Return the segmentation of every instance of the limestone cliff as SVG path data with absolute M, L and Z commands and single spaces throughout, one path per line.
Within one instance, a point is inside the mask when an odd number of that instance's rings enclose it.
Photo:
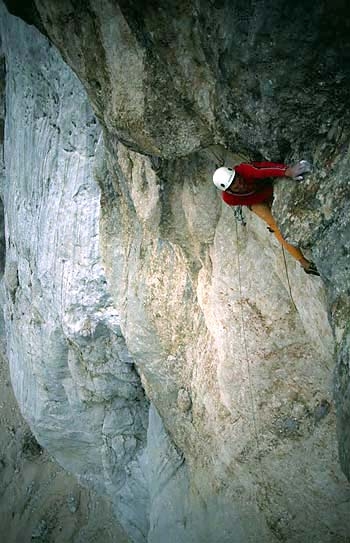
M 39 28 L 43 34 L 1 10 L 2 53 L 6 63 L 4 162 L 1 192 L 4 206 L 6 253 L 3 283 L 8 354 L 16 397 L 39 442 L 82 481 L 112 498 L 117 517 L 133 542 L 342 542 L 350 533 L 348 510 L 350 489 L 338 463 L 336 423 L 342 471 L 350 478 L 349 387 L 349 201 L 348 164 L 349 44 L 345 2 L 270 2 L 152 2 L 140 9 L 138 2 L 31 1 L 23 12 L 20 3 L 7 0 L 8 8 Z M 245 210 L 246 227 L 236 222 L 232 209 L 224 207 L 210 180 L 215 164 L 262 157 L 289 162 L 302 155 L 314 164 L 313 174 L 303 183 L 282 180 L 276 184 L 275 214 L 286 235 L 316 261 L 322 278 L 308 277 L 279 247 L 261 222 Z

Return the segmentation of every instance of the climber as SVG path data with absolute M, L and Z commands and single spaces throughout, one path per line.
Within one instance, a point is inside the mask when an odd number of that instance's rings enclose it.
M 314 263 L 305 258 L 300 249 L 288 243 L 283 237 L 273 217 L 271 210 L 273 198 L 273 180 L 270 178 L 283 177 L 289 177 L 298 180 L 303 180 L 303 174 L 311 171 L 310 165 L 307 161 L 303 160 L 290 167 L 284 164 L 269 162 L 263 162 L 241 163 L 234 168 L 224 167 L 220 167 L 214 172 L 213 181 L 216 187 L 222 191 L 222 197 L 225 203 L 231 206 L 246 206 L 259 217 L 267 223 L 269 229 L 281 244 L 300 264 L 307 274 L 320 275 Z

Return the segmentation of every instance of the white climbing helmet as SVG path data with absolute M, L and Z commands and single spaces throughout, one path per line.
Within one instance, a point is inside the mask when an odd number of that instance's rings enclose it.
M 216 187 L 221 190 L 224 191 L 230 186 L 235 176 L 235 170 L 231 168 L 225 167 L 220 167 L 214 172 L 213 177 L 213 181 Z

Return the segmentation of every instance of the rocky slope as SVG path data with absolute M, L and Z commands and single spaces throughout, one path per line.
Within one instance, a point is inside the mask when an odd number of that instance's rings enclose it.
M 341 467 L 349 477 L 348 280 L 349 261 L 348 164 L 349 44 L 343 3 L 254 2 L 150 3 L 140 11 L 137 2 L 40 2 L 29 2 L 24 13 L 19 2 L 7 1 L 8 8 L 37 26 L 58 47 L 65 61 L 39 32 L 1 11 L 3 52 L 6 62 L 6 106 L 2 195 L 5 216 L 6 258 L 4 277 L 7 350 L 16 397 L 39 442 L 83 482 L 110 496 L 116 513 L 132 541 L 219 542 L 343 542 L 349 534 L 349 486 L 339 467 L 335 430 L 337 422 Z M 314 173 L 302 184 L 282 180 L 276 185 L 275 214 L 286 235 L 316 260 L 322 279 L 307 276 L 280 248 L 259 220 L 245 211 L 246 226 L 237 223 L 231 209 L 223 206 L 210 181 L 215 164 L 261 157 L 290 161 L 302 152 L 314 163 Z M 334 359 L 336 363 L 335 388 L 333 384 Z

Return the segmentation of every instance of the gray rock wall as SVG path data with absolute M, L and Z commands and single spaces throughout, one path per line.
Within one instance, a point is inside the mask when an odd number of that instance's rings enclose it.
M 98 496 L 90 489 L 82 488 L 73 476 L 58 465 L 50 455 L 38 444 L 20 413 L 14 397 L 8 372 L 8 364 L 1 351 L 0 377 L 0 468 L 1 472 L 0 487 L 1 526 L 6 543 L 26 543 L 48 541 L 59 543 L 90 543 L 102 540 L 106 543 L 127 543 L 128 540 L 116 523 L 115 516 L 109 498 Z M 3 330 L 3 322 L 1 322 L 1 333 Z M 1 350 L 3 345 L 1 336 Z
M 322 0 L 316 4 L 310 0 L 276 2 L 272 0 L 224 0 L 189 3 L 184 1 L 174 2 L 154 1 L 141 8 L 138 0 L 89 2 L 82 3 L 75 0 L 52 1 L 30 0 L 24 9 L 17 0 L 6 0 L 7 5 L 30 22 L 34 22 L 47 33 L 82 80 L 101 119 L 110 131 L 142 152 L 170 157 L 182 156 L 211 143 L 222 143 L 236 150 L 260 153 L 266 158 L 279 158 L 296 151 L 313 153 L 315 142 L 324 142 L 332 121 L 349 126 L 349 74 L 347 4 L 342 0 L 332 3 Z
M 334 347 L 338 362 L 336 393 L 341 460 L 345 473 L 348 465 L 347 386 L 348 242 L 346 216 L 347 117 L 340 119 L 347 96 L 346 54 L 340 50 L 343 22 L 325 3 L 305 9 L 265 3 L 161 6 L 153 3 L 140 13 L 132 3 L 105 1 L 77 7 L 75 2 L 39 2 L 23 16 L 43 27 L 83 83 L 100 125 L 95 120 L 81 86 L 51 46 L 36 33 L 3 14 L 7 70 L 6 91 L 5 160 L 6 174 L 2 191 L 5 209 L 7 249 L 5 274 L 7 346 L 16 396 L 39 441 L 68 469 L 113 498 L 116 513 L 133 541 L 215 542 L 276 541 L 342 542 L 350 530 L 347 508 L 350 490 L 338 464 L 333 397 Z M 303 184 L 282 181 L 276 186 L 275 214 L 289 238 L 317 261 L 323 280 L 307 276 L 281 248 L 258 219 L 245 210 L 246 227 L 236 223 L 232 209 L 223 206 L 210 180 L 220 153 L 227 164 L 263 154 L 267 158 L 291 160 L 303 149 L 315 163 L 315 173 Z M 336 23 L 340 32 L 334 43 L 329 40 Z M 336 75 L 330 58 L 339 59 Z M 329 78 L 337 75 L 336 92 Z
M 7 17 L 2 7 L 2 31 L 7 67 L 6 90 L 5 162 L 6 174 L 2 187 L 6 227 L 6 260 L 4 284 L 6 294 L 5 313 L 8 354 L 14 390 L 22 411 L 40 443 L 50 451 L 64 467 L 78 476 L 83 483 L 92 485 L 101 493 L 110 491 L 117 507 L 123 508 L 118 492 L 133 493 L 134 510 L 122 512 L 127 520 L 129 532 L 147 533 L 148 518 L 143 512 L 148 497 L 140 464 L 146 440 L 148 405 L 120 329 L 119 318 L 107 289 L 99 249 L 100 191 L 93 177 L 94 156 L 100 130 L 81 85 L 53 48 L 34 28 L 30 29 L 18 20 Z

